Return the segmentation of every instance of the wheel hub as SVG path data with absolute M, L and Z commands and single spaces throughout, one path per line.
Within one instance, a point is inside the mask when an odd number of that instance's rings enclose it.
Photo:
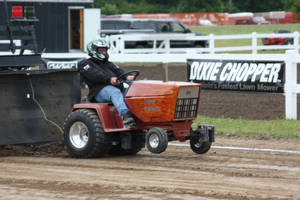
M 159 144 L 159 137 L 155 134 L 151 134 L 149 138 L 149 143 L 152 148 L 157 148 Z
M 89 132 L 87 126 L 82 122 L 75 122 L 70 128 L 69 138 L 72 145 L 77 148 L 83 148 L 87 145 L 89 138 Z
M 194 143 L 194 146 L 197 148 L 201 148 L 201 147 L 203 143 L 201 140 L 202 139 L 198 139 L 196 143 Z

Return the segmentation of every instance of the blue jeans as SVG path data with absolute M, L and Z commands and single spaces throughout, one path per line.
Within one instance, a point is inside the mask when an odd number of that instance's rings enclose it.
M 124 98 L 122 92 L 118 88 L 111 85 L 107 85 L 109 86 L 106 86 L 101 90 L 100 91 L 95 98 L 97 102 L 102 103 L 113 103 L 113 104 L 119 113 L 120 117 L 123 119 L 125 114 L 129 112 L 129 110 L 125 103 Z

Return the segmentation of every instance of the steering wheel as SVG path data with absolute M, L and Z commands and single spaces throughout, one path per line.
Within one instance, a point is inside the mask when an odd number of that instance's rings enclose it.
M 130 75 L 134 76 L 133 80 L 135 80 L 140 73 L 140 71 L 138 70 L 131 70 L 133 71 L 129 71 L 124 73 L 117 77 L 117 79 L 121 84 L 127 81 L 127 79 L 126 79 L 128 75 Z

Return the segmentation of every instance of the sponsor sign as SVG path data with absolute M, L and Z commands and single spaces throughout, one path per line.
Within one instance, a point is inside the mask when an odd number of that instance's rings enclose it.
M 77 61 L 48 61 L 47 64 L 47 69 L 76 69 L 77 67 Z
M 70 59 L 66 58 L 43 58 L 43 60 L 47 67 L 47 69 L 77 69 L 78 65 L 78 63 L 84 58 L 74 58 Z
M 201 83 L 203 89 L 221 90 L 244 91 L 266 92 L 279 93 L 284 93 L 284 74 L 285 64 L 284 62 L 262 61 L 249 61 L 227 60 L 197 60 L 187 59 L 187 76 L 188 81 L 192 82 Z

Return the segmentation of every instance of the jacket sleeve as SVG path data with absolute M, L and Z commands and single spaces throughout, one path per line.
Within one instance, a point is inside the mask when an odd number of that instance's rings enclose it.
M 117 65 L 113 63 L 110 63 L 112 68 L 113 68 L 114 73 L 118 76 L 117 77 L 124 73 L 125 73 L 125 71 Z
M 84 62 L 79 63 L 78 68 L 81 75 L 88 81 L 92 83 L 99 83 L 106 84 L 110 84 L 110 79 L 111 77 L 109 76 L 103 71 L 96 68 L 93 63 L 86 61 Z

